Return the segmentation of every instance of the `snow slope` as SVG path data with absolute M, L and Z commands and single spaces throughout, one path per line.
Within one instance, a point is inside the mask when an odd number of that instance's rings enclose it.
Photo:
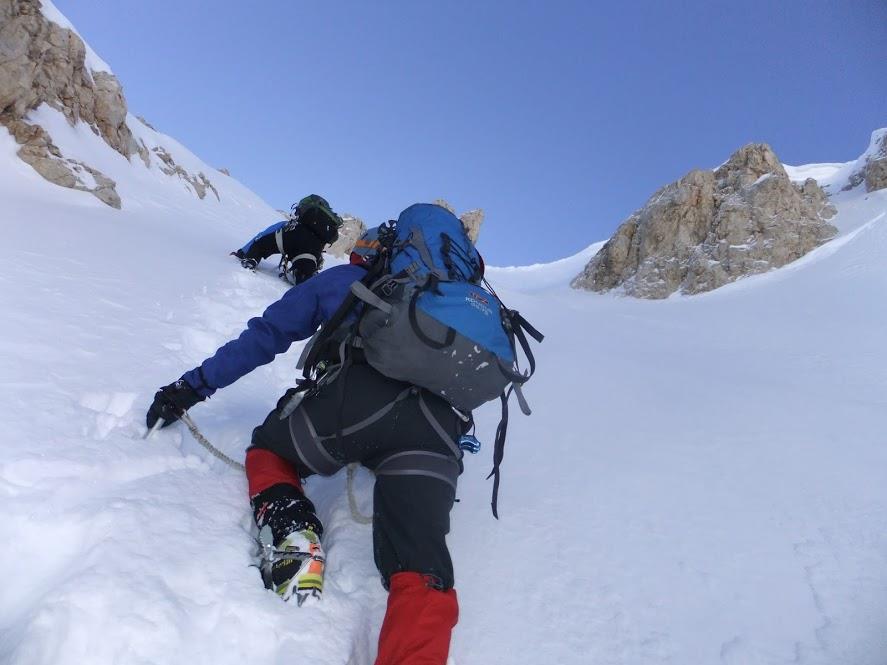
M 478 428 L 488 447 L 466 465 L 450 535 L 462 608 L 452 652 L 453 663 L 763 663 L 881 665 L 887 653 L 887 498 L 882 487 L 887 463 L 883 434 L 887 391 L 884 294 L 887 287 L 887 193 L 854 191 L 836 196 L 842 236 L 796 264 L 704 295 L 649 302 L 572 291 L 566 284 L 596 247 L 551 265 L 489 270 L 501 296 L 548 335 L 538 351 L 539 372 L 527 390 L 534 416 L 512 415 L 498 522 L 488 515 L 490 446 L 497 408 L 481 409 Z M 154 390 L 203 359 L 284 291 L 285 285 L 268 273 L 246 274 L 225 254 L 275 213 L 233 180 L 225 178 L 220 202 L 198 199 L 138 164 L 104 163 L 132 204 L 116 212 L 87 194 L 51 186 L 13 156 L 13 140 L 2 134 L 0 152 L 3 245 L 0 291 L 5 317 L 0 394 L 5 413 L 0 463 L 0 534 L 0 663 L 371 663 L 386 598 L 373 568 L 369 529 L 350 520 L 342 475 L 307 483 L 327 526 L 328 589 L 318 608 L 295 608 L 266 593 L 250 563 L 250 520 L 244 478 L 206 455 L 179 426 L 143 442 L 143 416 Z M 232 456 L 240 456 L 251 431 L 293 379 L 297 347 L 192 411 L 208 437 Z M 61 140 L 110 161 L 92 133 L 80 128 Z M 371 477 L 360 473 L 357 493 L 369 512 Z
M 883 446 L 887 410 L 887 309 L 887 191 L 836 193 L 840 237 L 792 265 L 698 296 L 644 301 L 573 291 L 566 285 L 598 246 L 553 264 L 488 270 L 501 296 L 548 335 L 538 350 L 539 371 L 526 391 L 535 415 L 525 419 L 513 408 L 497 522 L 489 514 L 491 439 L 499 413 L 493 404 L 477 413 L 484 450 L 466 463 L 450 537 L 462 610 L 452 649 L 453 664 L 883 665 L 887 660 L 887 447 Z M 110 664 L 371 663 L 386 600 L 372 562 L 370 530 L 350 519 L 342 474 L 306 484 L 327 527 L 328 578 L 324 600 L 318 607 L 296 608 L 264 590 L 251 564 L 251 522 L 244 477 L 208 456 L 179 425 L 144 441 L 143 419 L 154 391 L 209 355 L 287 288 L 269 272 L 245 273 L 226 254 L 277 215 L 237 181 L 212 172 L 220 196 L 199 201 L 180 181 L 120 157 L 82 126 L 70 128 L 49 108 L 35 113 L 64 150 L 116 179 L 125 208 L 116 212 L 88 194 L 52 186 L 15 157 L 12 138 L 0 131 L 0 220 L 6 237 L 0 253 L 0 301 L 4 314 L 0 361 L 0 536 L 0 663 L 22 665 Z M 209 439 L 234 458 L 294 376 L 300 344 L 191 412 Z M 131 121 L 148 146 L 162 145 L 191 173 L 210 168 L 173 140 Z M 798 179 L 814 173 L 825 185 L 847 172 L 843 164 L 794 167 Z M 372 478 L 360 472 L 356 490 L 363 510 L 370 512 Z

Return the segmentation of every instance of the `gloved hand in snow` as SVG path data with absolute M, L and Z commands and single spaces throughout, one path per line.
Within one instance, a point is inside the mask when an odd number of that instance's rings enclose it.
M 162 427 L 167 427 L 178 419 L 182 412 L 186 411 L 196 404 L 204 400 L 184 379 L 179 380 L 161 388 L 155 395 L 146 417 L 146 425 L 150 430 L 160 418 L 164 420 Z

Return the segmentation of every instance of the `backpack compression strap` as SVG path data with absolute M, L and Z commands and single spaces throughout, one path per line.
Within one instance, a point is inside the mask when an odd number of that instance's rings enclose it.
M 410 234 L 404 244 L 412 246 L 418 252 L 421 262 L 425 264 L 429 277 L 434 277 L 441 281 L 449 281 L 449 275 L 436 266 L 421 229 L 422 228 L 416 227 L 410 231 Z M 411 275 L 415 273 L 419 266 L 415 262 L 405 268 L 406 272 Z
M 492 514 L 498 520 L 498 493 L 500 481 L 500 466 L 504 456 L 504 444 L 507 432 L 508 420 L 508 400 L 515 384 L 506 391 L 501 394 L 502 415 L 496 431 L 494 442 L 493 463 L 493 467 L 487 478 L 493 477 L 493 486 L 491 502 Z
M 493 467 L 487 478 L 494 478 L 491 503 L 493 516 L 498 520 L 498 493 L 500 481 L 500 466 L 504 457 L 504 447 L 508 424 L 508 399 L 513 391 L 517 396 L 520 408 L 525 415 L 530 415 L 530 409 L 523 395 L 521 387 L 535 372 L 535 359 L 530 349 L 526 334 L 541 343 L 545 337 L 524 319 L 516 310 L 507 310 L 513 331 L 530 365 L 530 371 L 526 374 L 515 374 L 517 378 L 512 380 L 512 384 L 507 391 L 500 396 L 502 406 L 501 417 L 494 440 Z

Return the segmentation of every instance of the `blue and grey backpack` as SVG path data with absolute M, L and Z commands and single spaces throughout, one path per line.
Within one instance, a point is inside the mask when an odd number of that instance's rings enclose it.
M 441 396 L 468 421 L 472 410 L 498 397 L 502 400 L 502 419 L 497 430 L 494 452 L 493 514 L 497 513 L 496 501 L 508 414 L 507 405 L 511 391 L 516 394 L 523 413 L 531 414 L 521 389 L 536 368 L 526 334 L 541 342 L 543 336 L 525 321 L 517 311 L 507 309 L 483 277 L 481 259 L 459 219 L 442 206 L 416 203 L 402 212 L 394 225 L 379 235 L 384 251 L 365 279 L 352 285 L 351 296 L 325 327 L 329 337 L 336 328 L 347 327 L 347 334 L 337 336 L 342 348 L 361 348 L 367 363 L 386 376 L 415 385 Z M 516 345 L 520 345 L 530 365 L 528 372 L 519 370 Z M 342 326 L 357 304 L 363 305 L 353 324 Z M 312 365 L 310 353 L 306 365 L 306 378 Z

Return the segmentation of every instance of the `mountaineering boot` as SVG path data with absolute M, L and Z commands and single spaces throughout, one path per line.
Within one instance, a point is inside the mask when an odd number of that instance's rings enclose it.
M 286 601 L 295 596 L 299 605 L 310 599 L 315 602 L 320 599 L 323 585 L 324 555 L 320 542 L 323 529 L 314 507 L 301 490 L 298 477 L 289 464 L 269 451 L 252 448 L 247 454 L 246 465 L 249 482 L 253 491 L 267 483 L 274 483 L 254 493 L 251 499 L 255 521 L 259 530 L 258 539 L 261 574 L 266 588 L 273 589 Z
M 276 548 L 271 542 L 271 529 L 266 526 L 260 531 L 259 538 L 262 577 L 267 588 L 272 589 L 285 601 L 295 596 L 299 607 L 307 602 L 315 603 L 320 600 L 323 587 L 324 555 L 318 536 L 309 529 L 292 532 Z
M 257 259 L 249 258 L 242 258 L 241 261 L 241 266 L 246 269 L 254 271 L 256 270 L 258 263 Z

